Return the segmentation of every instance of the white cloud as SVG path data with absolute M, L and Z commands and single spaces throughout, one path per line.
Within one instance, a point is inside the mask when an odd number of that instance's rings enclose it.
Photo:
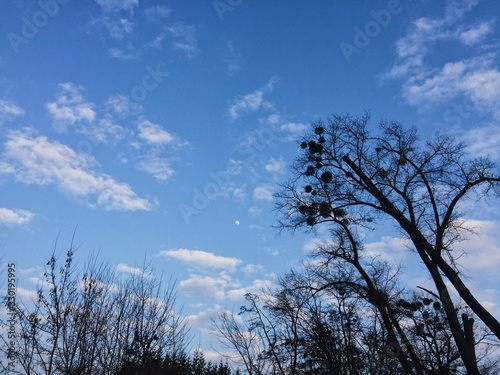
M 94 104 L 85 101 L 82 95 L 82 88 L 70 82 L 59 84 L 60 90 L 59 94 L 56 97 L 56 101 L 47 103 L 46 107 L 50 115 L 54 121 L 54 125 L 55 129 L 62 132 L 67 130 L 68 125 L 72 125 L 80 121 L 93 122 L 97 113 L 93 110 Z
M 261 214 L 262 213 L 262 209 L 258 206 L 252 206 L 247 209 L 249 210 L 247 210 L 250 216 L 254 216 L 254 217 Z
M 146 173 L 150 174 L 157 180 L 162 181 L 166 181 L 170 179 L 173 175 L 176 172 L 172 169 L 168 160 L 159 156 L 153 155 L 147 155 L 142 161 L 137 164 L 137 168 L 142 171 Z
M 17 286 L 16 289 L 16 297 L 23 303 L 27 304 L 31 302 L 31 301 L 35 301 L 38 297 L 38 293 L 37 290 L 32 290 Z
M 231 119 L 235 120 L 243 113 L 256 111 L 263 107 L 271 109 L 272 105 L 264 99 L 264 94 L 273 90 L 275 85 L 278 81 L 277 77 L 271 77 L 265 86 L 254 91 L 254 92 L 247 94 L 240 98 L 234 101 L 234 103 L 229 107 L 228 114 Z
M 162 146 L 169 145 L 170 148 L 165 151 L 171 151 L 187 145 L 188 143 L 169 133 L 160 125 L 152 122 L 144 118 L 140 118 L 137 123 L 138 133 L 138 138 L 145 143 L 149 147 L 145 155 L 141 156 L 135 166 L 141 171 L 152 175 L 157 181 L 167 181 L 173 176 L 174 172 L 171 163 L 175 157 L 165 158 L 163 154 L 165 150 Z M 138 149 L 142 145 L 137 142 L 131 144 Z
M 257 186 L 253 191 L 253 198 L 257 200 L 270 201 L 274 200 L 273 199 L 274 188 L 270 185 L 260 185 L 262 186 Z
M 479 0 L 452 0 L 446 7 L 445 18 L 444 16 L 444 21 L 448 23 L 452 23 L 457 21 L 463 18 L 463 16 L 479 3 Z
M 266 268 L 262 265 L 258 264 L 246 264 L 242 269 L 243 272 L 249 274 L 257 273 L 261 273 L 265 271 Z
M 159 49 L 161 48 L 166 37 L 166 32 L 161 32 L 151 40 L 147 42 L 142 43 L 138 46 L 128 43 L 121 47 L 113 47 L 108 49 L 109 55 L 114 58 L 127 61 L 137 59 L 142 56 L 149 50 L 154 49 Z M 124 34 L 118 39 L 122 39 L 121 38 L 126 35 Z M 134 30 L 130 29 L 130 33 Z
M 466 259 L 459 264 L 468 271 L 472 270 L 477 277 L 486 271 L 497 276 L 498 276 L 497 270 L 500 268 L 500 237 L 498 232 L 499 222 L 490 220 L 484 220 L 466 219 L 463 224 L 474 231 L 474 234 L 470 235 L 468 239 L 456 246 L 458 252 L 465 251 L 466 255 Z
M 289 138 L 295 140 L 297 136 L 302 135 L 308 128 L 309 130 L 309 126 L 303 123 L 300 123 L 288 122 L 280 125 L 280 130 L 287 133 L 290 133 Z
M 309 239 L 304 242 L 303 249 L 306 254 L 309 253 L 316 251 L 317 249 L 323 245 L 325 245 L 325 240 L 322 240 L 318 238 L 312 238 L 310 239 Z
M 0 207 L 0 223 L 7 226 L 20 225 L 25 225 L 29 223 L 33 219 L 35 215 L 31 212 L 26 210 L 20 209 L 12 209 L 4 208 Z
M 175 250 L 165 250 L 160 252 L 161 257 L 162 256 L 176 259 L 202 270 L 224 270 L 230 272 L 235 272 L 238 265 L 242 263 L 242 260 L 232 257 L 225 257 L 216 255 L 212 253 L 199 250 L 179 249 Z
M 87 127 L 83 127 L 82 129 L 77 132 L 83 134 L 90 139 L 94 139 L 99 143 L 111 143 L 122 140 L 125 137 L 126 131 L 123 127 L 117 124 L 110 118 L 103 118 L 98 121 L 98 123 Z
M 196 314 L 187 315 L 186 318 L 188 325 L 194 329 L 197 329 L 203 332 L 207 331 L 211 325 L 211 321 L 213 317 L 217 315 L 222 310 L 221 306 L 216 304 L 207 308 L 206 310 L 200 311 Z M 193 306 L 199 308 L 203 307 L 203 303 L 201 306 Z
M 273 281 L 267 280 L 263 280 L 257 279 L 252 282 L 252 284 L 245 287 L 229 290 L 226 294 L 228 299 L 235 301 L 244 301 L 246 293 L 260 293 L 264 290 L 268 289 L 274 285 Z
M 33 131 L 11 131 L 8 136 L 9 140 L 5 143 L 2 157 L 5 161 L 0 167 L 0 173 L 11 175 L 19 182 L 26 184 L 43 185 L 54 185 L 63 192 L 75 197 L 84 198 L 95 197 L 95 203 L 88 203 L 92 206 L 96 205 L 106 210 L 132 211 L 152 209 L 151 204 L 146 200 L 138 197 L 132 190 L 128 184 L 118 182 L 108 175 L 97 172 L 91 168 L 97 163 L 91 156 L 77 153 L 70 148 L 58 142 L 49 140 L 45 137 L 33 135 Z
M 108 51 L 109 55 L 114 58 L 121 60 L 132 60 L 137 58 L 138 56 L 137 50 L 135 49 L 127 51 L 121 48 L 109 48 Z
M 465 31 L 462 31 L 459 35 L 459 40 L 464 44 L 468 46 L 474 45 L 480 42 L 489 34 L 493 31 L 492 26 L 493 22 L 483 22 L 479 24 L 471 27 Z
M 160 125 L 152 123 L 152 122 L 146 119 L 139 120 L 137 125 L 138 127 L 139 135 L 138 133 L 139 138 L 149 144 L 158 145 L 168 144 L 174 140 L 174 136 L 173 136 L 162 128 Z
M 409 249 L 412 248 L 409 240 L 399 237 L 383 236 L 379 241 L 375 242 L 371 242 L 364 245 L 364 249 L 363 254 L 370 257 L 376 258 L 380 258 L 397 264 L 401 259 L 404 255 L 409 253 Z
M 500 120 L 500 71 L 495 69 L 481 68 L 467 73 L 457 85 L 458 88 L 468 97 L 472 100 L 478 109 L 491 112 L 496 120 Z
M 271 173 L 282 173 L 285 169 L 285 163 L 283 159 L 281 158 L 279 159 L 271 158 L 267 164 L 265 166 L 265 170 Z
M 153 39 L 143 45 L 143 46 L 145 50 L 150 49 L 157 49 L 161 48 L 162 45 L 164 40 L 165 40 L 165 35 L 166 34 L 162 33 L 158 35 Z
M 114 19 L 106 17 L 100 20 L 100 21 L 105 28 L 106 28 L 108 32 L 111 37 L 119 40 L 123 39 L 126 35 L 132 34 L 134 27 L 134 23 L 130 20 L 126 18 L 120 18 Z
M 137 276 L 143 276 L 147 278 L 151 277 L 151 271 L 146 269 L 146 270 L 142 268 L 134 267 L 124 264 L 121 263 L 116 265 L 116 269 L 118 272 L 122 272 L 131 274 Z
M 423 109 L 430 106 L 450 101 L 460 96 L 464 97 L 472 102 L 477 110 L 491 113 L 495 119 L 500 120 L 500 71 L 495 67 L 496 57 L 494 53 L 486 54 L 454 61 L 448 61 L 439 66 L 430 66 L 426 59 L 429 54 L 438 48 L 457 48 L 450 43 L 459 43 L 469 46 L 474 46 L 480 43 L 484 44 L 485 40 L 493 31 L 493 21 L 485 21 L 473 23 L 464 20 L 464 15 L 468 12 L 477 4 L 478 0 L 449 1 L 443 16 L 434 18 L 424 17 L 415 20 L 408 29 L 407 34 L 396 42 L 397 59 L 395 64 L 387 73 L 382 76 L 382 80 L 399 78 L 403 80 L 402 91 L 405 98 L 409 103 Z
M 271 125 L 276 125 L 282 122 L 281 116 L 279 114 L 275 113 L 274 113 L 270 115 L 266 118 L 265 122 Z
M 410 104 L 417 105 L 425 102 L 430 103 L 441 102 L 452 99 L 454 97 L 459 93 L 457 90 L 457 86 L 467 70 L 467 63 L 463 61 L 452 63 L 448 63 L 439 71 L 432 76 L 409 84 L 404 87 L 404 94 Z
M 179 283 L 179 290 L 184 294 L 190 297 L 198 297 L 196 298 L 204 297 L 212 299 L 221 300 L 225 298 L 225 289 L 228 285 L 228 282 L 226 280 L 219 278 L 214 278 L 206 276 L 192 275 L 189 279 L 183 280 Z
M 234 50 L 234 46 L 232 42 L 227 42 L 226 45 L 226 52 L 227 56 L 223 59 L 224 63 L 226 63 L 227 75 L 232 76 L 240 70 L 240 66 L 238 60 L 238 56 L 235 52 Z
M 157 23 L 162 21 L 164 19 L 169 17 L 172 12 L 169 8 L 163 5 L 158 4 L 156 5 L 145 9 L 143 13 L 148 20 L 153 23 Z
M 18 106 L 13 102 L 9 100 L 0 100 L 0 125 L 4 123 L 5 122 L 9 121 L 16 117 L 23 115 L 25 112 L 23 109 Z
M 412 22 L 408 30 L 407 34 L 396 42 L 397 62 L 382 78 L 385 79 L 402 78 L 409 74 L 414 77 L 419 75 L 424 66 L 424 58 L 429 52 L 431 47 L 438 42 L 459 40 L 463 43 L 467 39 L 470 43 L 475 38 L 481 38 L 486 34 L 486 30 L 482 31 L 486 26 L 474 31 L 474 27 L 470 27 L 465 31 L 463 25 L 456 26 L 456 23 L 462 19 L 465 13 L 471 10 L 478 2 L 477 0 L 465 0 L 463 1 L 453 1 L 448 4 L 446 8 L 445 13 L 441 18 L 422 17 Z
M 133 21 L 130 19 L 130 15 L 117 14 L 106 12 L 94 18 L 86 25 L 86 30 L 89 32 L 93 32 L 103 30 L 107 33 L 107 36 L 120 41 L 124 39 L 127 36 L 133 33 L 135 25 Z
M 105 104 L 106 108 L 109 113 L 117 116 L 120 118 L 125 118 L 132 115 L 136 115 L 140 114 L 142 110 L 142 106 L 139 104 L 130 100 L 130 99 L 125 96 L 121 94 L 116 94 L 109 97 Z
M 178 22 L 166 28 L 169 32 L 175 39 L 173 43 L 174 48 L 181 51 L 185 53 L 188 58 L 193 58 L 199 51 L 197 45 L 196 34 L 196 30 L 195 26 L 191 25 L 186 25 L 182 22 Z
M 95 0 L 97 4 L 101 6 L 102 10 L 106 12 L 119 11 L 124 11 L 133 12 L 134 8 L 139 5 L 139 0 Z
M 467 143 L 467 151 L 475 157 L 488 157 L 495 160 L 500 160 L 500 126 L 497 124 L 491 124 L 486 126 L 471 128 L 460 138 Z
M 431 105 L 448 101 L 460 96 L 465 96 L 475 105 L 476 109 L 491 112 L 495 119 L 500 120 L 500 71 L 490 67 L 491 63 L 490 57 L 478 57 L 445 64 L 442 69 L 435 69 L 432 73 L 428 73 L 426 77 L 414 78 L 403 86 L 403 94 L 409 103 L 418 106 L 423 105 Z

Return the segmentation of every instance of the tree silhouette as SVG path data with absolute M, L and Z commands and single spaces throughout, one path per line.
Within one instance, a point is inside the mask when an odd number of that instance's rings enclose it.
M 356 262 L 359 257 L 360 240 L 356 235 L 356 227 L 372 228 L 377 221 L 387 221 L 396 226 L 400 233 L 409 239 L 435 285 L 437 297 L 443 308 L 460 356 L 469 374 L 479 374 L 474 347 L 472 321 L 466 317 L 461 323 L 445 280 L 449 280 L 465 303 L 496 337 L 500 339 L 500 324 L 467 288 L 452 252 L 457 242 L 463 240 L 466 232 L 459 206 L 463 200 L 474 198 L 498 197 L 500 176 L 495 165 L 487 158 L 473 158 L 465 152 L 465 145 L 455 141 L 449 136 L 438 133 L 425 142 L 419 140 L 415 128 L 406 128 L 396 122 L 380 122 L 378 134 L 372 135 L 368 129 L 369 114 L 357 117 L 335 115 L 325 123 L 319 121 L 313 125 L 313 131 L 304 137 L 300 144 L 302 152 L 293 165 L 294 177 L 285 185 L 279 196 L 278 208 L 284 215 L 278 226 L 294 230 L 303 227 L 313 230 L 318 224 L 331 223 L 334 241 L 348 243 L 347 251 L 344 246 L 337 246 L 335 256 Z M 385 296 L 374 289 L 371 296 L 375 302 L 388 306 Z
M 43 282 L 38 288 L 36 298 L 32 301 L 18 301 L 15 310 L 18 329 L 16 333 L 17 362 L 21 367 L 20 374 L 72 374 L 77 375 L 131 373 L 139 369 L 139 373 L 155 373 L 165 373 L 163 361 L 167 358 L 182 358 L 187 349 L 188 341 L 188 330 L 183 317 L 175 309 L 175 287 L 173 283 L 165 284 L 155 276 L 153 270 L 146 265 L 127 278 L 119 278 L 114 272 L 114 268 L 96 257 L 90 257 L 82 269 L 74 261 L 75 246 L 71 245 L 67 251 L 65 259 L 61 262 L 54 249 L 46 265 Z M 6 344 L 10 339 L 2 332 L 0 338 Z M 6 346 L 1 346 L 0 350 L 5 351 Z

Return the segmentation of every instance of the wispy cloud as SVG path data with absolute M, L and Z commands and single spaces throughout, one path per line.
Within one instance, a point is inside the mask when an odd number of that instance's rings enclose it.
M 403 86 L 403 94 L 409 103 L 417 106 L 422 105 L 431 105 L 449 101 L 459 96 L 464 96 L 471 100 L 478 110 L 487 111 L 493 114 L 495 119 L 500 120 L 500 71 L 492 66 L 492 58 L 489 56 L 485 56 L 447 63 L 440 69 L 436 69 L 427 77 L 406 82 Z
M 179 290 L 185 295 L 189 297 L 194 297 L 198 298 L 203 297 L 212 299 L 221 300 L 225 298 L 225 289 L 228 285 L 228 281 L 224 279 L 217 277 L 204 276 L 196 275 L 192 275 L 189 279 L 183 280 L 179 283 Z
M 226 295 L 229 300 L 236 301 L 243 301 L 247 293 L 253 293 L 260 294 L 263 290 L 267 290 L 275 284 L 271 280 L 255 279 L 250 285 L 239 288 L 233 289 L 227 291 Z
M 132 18 L 132 15 L 128 14 L 103 13 L 98 16 L 90 20 L 86 26 L 86 31 L 90 33 L 97 32 L 104 32 L 105 37 L 121 41 L 126 37 L 132 34 L 134 30 L 135 24 Z
M 500 129 L 499 124 L 495 123 L 479 127 L 475 127 L 467 130 L 460 138 L 467 143 L 467 151 L 476 157 L 487 157 L 500 162 Z
M 133 60 L 137 58 L 138 58 L 139 54 L 137 49 L 132 46 L 125 48 L 127 49 L 114 47 L 108 49 L 108 52 L 110 56 L 116 59 L 123 60 Z
M 13 102 L 9 100 L 0 100 L 0 125 L 1 125 L 5 122 L 9 121 L 16 117 L 24 115 L 25 111 L 20 107 L 18 106 Z
M 215 255 L 214 253 L 198 250 L 180 249 L 175 250 L 165 250 L 160 252 L 160 256 L 176 259 L 202 270 L 222 270 L 230 272 L 235 272 L 238 265 L 242 263 L 242 260 L 232 257 L 227 257 Z
M 482 22 L 476 25 L 471 26 L 467 30 L 460 32 L 459 36 L 459 40 L 465 45 L 470 46 L 475 45 L 482 41 L 488 34 L 492 33 L 494 21 L 490 21 L 488 22 Z
M 90 122 L 94 121 L 96 114 L 93 103 L 85 101 L 82 94 L 82 88 L 70 82 L 59 84 L 60 91 L 56 96 L 56 101 L 52 102 L 46 103 L 46 108 L 54 122 L 54 126 L 57 131 L 63 132 L 67 130 L 67 127 L 81 121 Z
M 142 106 L 138 103 L 132 101 L 127 97 L 121 94 L 116 94 L 109 97 L 105 104 L 106 110 L 109 116 L 116 116 L 121 119 L 134 115 L 140 114 L 142 110 Z
M 145 270 L 144 268 L 134 267 L 130 266 L 126 264 L 121 263 L 116 265 L 116 270 L 119 272 L 128 273 L 137 276 L 143 276 L 147 278 L 152 276 L 151 271 L 149 270 Z
M 137 168 L 141 171 L 149 174 L 153 176 L 156 180 L 161 181 L 166 181 L 170 179 L 175 173 L 171 165 L 170 161 L 166 158 L 153 154 L 146 155 L 141 161 L 137 163 Z
M 112 47 L 108 49 L 108 54 L 112 57 L 117 59 L 126 61 L 133 60 L 137 59 L 143 56 L 147 51 L 157 49 L 161 49 L 162 45 L 166 38 L 166 32 L 161 32 L 150 40 L 139 45 L 135 45 L 131 43 L 124 44 L 119 47 Z
M 193 58 L 199 51 L 197 46 L 196 31 L 195 26 L 191 25 L 187 25 L 182 22 L 178 22 L 166 28 L 174 39 L 173 44 L 174 48 L 181 51 L 185 53 L 188 58 Z
M 266 201 L 270 202 L 273 200 L 274 188 L 273 186 L 269 185 L 261 185 L 254 188 L 253 193 L 253 198 L 256 200 Z
M 172 161 L 177 157 L 171 155 L 172 151 L 176 150 L 189 144 L 178 137 L 168 132 L 160 125 L 152 122 L 144 118 L 140 118 L 137 123 L 137 137 L 140 142 L 133 142 L 133 146 L 139 148 L 143 145 L 147 147 L 144 154 L 140 155 L 136 164 L 137 169 L 151 175 L 158 181 L 163 182 L 168 180 L 174 175 L 174 170 L 171 165 Z M 166 157 L 166 153 L 171 156 Z
M 61 191 L 71 196 L 85 199 L 90 206 L 97 206 L 106 210 L 130 211 L 149 210 L 153 207 L 146 199 L 139 198 L 133 191 L 128 184 L 115 181 L 112 177 L 93 169 L 97 163 L 94 158 L 88 155 L 79 154 L 70 148 L 56 141 L 50 141 L 46 137 L 36 135 L 34 130 L 10 131 L 2 155 L 4 161 L 0 165 L 0 174 L 11 176 L 18 182 L 26 184 L 43 185 L 54 185 Z M 96 198 L 94 202 L 88 200 L 92 197 Z
M 254 112 L 262 108 L 271 108 L 273 105 L 264 99 L 264 93 L 271 92 L 278 81 L 278 77 L 273 77 L 268 80 L 267 84 L 262 87 L 235 100 L 228 110 L 228 114 L 231 119 L 235 120 L 240 117 L 241 113 Z
M 298 136 L 302 135 L 305 131 L 309 129 L 309 126 L 306 124 L 298 122 L 287 122 L 280 125 L 280 130 L 288 134 L 287 140 L 296 140 Z
M 227 42 L 226 47 L 226 53 L 225 51 L 226 56 L 223 60 L 226 65 L 227 75 L 231 76 L 235 75 L 240 69 L 239 58 L 238 54 L 236 54 L 234 50 L 234 46 L 233 42 Z
M 134 107 L 127 98 L 122 95 L 115 95 L 109 98 L 105 105 L 104 117 L 99 118 L 97 113 L 94 109 L 95 105 L 91 102 L 85 100 L 83 96 L 83 88 L 72 83 L 68 82 L 59 85 L 61 89 L 56 96 L 56 101 L 47 103 L 45 105 L 48 112 L 53 121 L 53 126 L 57 131 L 62 132 L 69 130 L 70 126 L 77 133 L 84 135 L 87 139 L 94 140 L 99 143 L 114 143 L 124 138 L 127 132 L 125 128 L 117 124 L 114 117 L 123 118 L 129 115 L 134 111 L 141 110 Z
M 265 165 L 265 169 L 267 172 L 275 174 L 284 172 L 285 168 L 285 163 L 282 157 L 279 159 L 271 158 L 267 164 Z
M 90 139 L 93 139 L 99 143 L 107 144 L 110 143 L 114 143 L 123 139 L 127 132 L 124 127 L 119 125 L 111 118 L 103 118 L 98 121 L 87 127 L 83 127 L 77 131 Z
M 95 0 L 98 5 L 100 5 L 102 11 L 101 14 L 91 19 L 86 26 L 86 30 L 89 32 L 104 31 L 106 36 L 119 41 L 132 34 L 136 23 L 133 21 L 134 11 L 139 4 L 139 0 Z
M 169 17 L 172 12 L 173 11 L 166 6 L 164 5 L 157 4 L 157 5 L 150 7 L 146 8 L 143 12 L 144 15 L 148 20 L 149 21 L 153 23 L 158 23 Z
M 134 8 L 139 5 L 139 0 L 95 0 L 97 4 L 99 4 L 104 12 L 125 11 L 129 12 L 133 12 Z
M 8 226 L 22 226 L 27 224 L 33 219 L 35 215 L 31 212 L 26 210 L 20 209 L 14 209 L 4 208 L 0 207 L 0 224 Z
M 138 136 L 140 139 L 148 144 L 157 145 L 163 145 L 168 144 L 174 141 L 174 136 L 163 129 L 162 125 L 155 124 L 150 121 L 143 118 L 138 121 L 137 128 L 138 126 Z
M 463 225 L 471 230 L 475 233 L 470 235 L 468 239 L 456 246 L 458 252 L 464 251 L 466 259 L 462 262 L 462 266 L 468 271 L 481 272 L 486 272 L 498 278 L 498 267 L 500 267 L 500 237 L 498 233 L 498 221 L 470 219 L 465 219 Z
M 191 58 L 197 51 L 194 32 L 190 32 L 189 28 L 183 29 L 179 27 L 173 27 L 171 32 L 161 24 L 170 16 L 171 10 L 167 7 L 163 5 L 158 5 L 147 8 L 140 13 L 141 17 L 139 17 L 133 12 L 138 5 L 138 1 L 128 1 L 100 1 L 102 10 L 101 14 L 91 19 L 86 26 L 86 31 L 90 33 L 101 32 L 104 36 L 103 40 L 106 44 L 109 42 L 113 43 L 107 49 L 108 54 L 112 57 L 121 60 L 137 60 L 150 50 L 160 49 L 166 39 L 167 35 L 176 32 L 176 38 L 175 43 L 180 43 L 178 47 L 188 53 Z M 157 28 L 156 35 L 152 36 L 150 40 L 137 42 L 135 37 L 134 32 L 137 27 L 141 26 L 144 22 L 149 23 L 149 27 Z
M 409 28 L 406 35 L 398 40 L 396 44 L 397 59 L 395 65 L 386 73 L 382 77 L 382 81 L 389 79 L 403 79 L 402 87 L 403 95 L 410 104 L 423 108 L 433 105 L 450 101 L 460 96 L 470 99 L 478 110 L 491 112 L 496 119 L 500 119 L 500 72 L 494 65 L 497 57 L 494 53 L 484 54 L 484 50 L 480 48 L 479 52 L 483 54 L 446 62 L 441 66 L 432 66 L 427 56 L 437 48 L 439 44 L 448 43 L 460 43 L 471 48 L 482 43 L 493 31 L 493 20 L 472 23 L 464 20 L 464 15 L 477 5 L 478 0 L 449 1 L 442 17 L 423 17 L 414 21 Z M 467 49 L 471 53 L 475 53 L 476 49 Z
M 414 21 L 410 26 L 407 34 L 396 42 L 397 61 L 390 71 L 383 76 L 384 79 L 396 78 L 400 78 L 410 74 L 415 75 L 415 69 L 424 68 L 424 58 L 430 51 L 431 47 L 440 41 L 448 41 L 457 40 L 466 43 L 471 43 L 474 38 L 479 38 L 479 31 L 472 31 L 474 26 L 461 25 L 456 23 L 462 20 L 463 16 L 477 4 L 479 0 L 463 0 L 461 1 L 452 1 L 447 5 L 444 15 L 440 18 L 421 17 Z M 482 38 L 486 34 L 486 30 L 480 33 Z
M 243 272 L 247 274 L 251 274 L 260 273 L 264 272 L 266 270 L 265 266 L 264 266 L 260 264 L 246 264 L 242 269 Z
M 400 237 L 382 236 L 379 241 L 375 242 L 370 242 L 365 245 L 364 254 L 369 257 L 378 258 L 383 259 L 393 264 L 398 264 L 405 255 L 408 255 L 409 251 L 409 248 L 411 248 L 410 241 L 404 238 Z

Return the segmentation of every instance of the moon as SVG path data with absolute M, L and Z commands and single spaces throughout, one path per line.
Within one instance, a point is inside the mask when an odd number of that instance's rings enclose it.
M 240 221 L 236 220 L 235 223 L 235 225 L 240 225 Z

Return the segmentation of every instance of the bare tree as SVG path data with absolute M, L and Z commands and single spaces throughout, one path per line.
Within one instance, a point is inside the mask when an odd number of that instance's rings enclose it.
M 121 285 L 114 297 L 117 302 L 116 308 L 109 317 L 108 325 L 116 328 L 106 344 L 107 352 L 102 358 L 101 367 L 105 364 L 106 358 L 112 355 L 116 358 L 121 358 L 117 363 L 120 367 L 122 362 L 141 364 L 163 358 L 167 355 L 175 356 L 185 352 L 189 343 L 187 335 L 188 329 L 181 314 L 175 310 L 176 293 L 174 284 L 170 282 L 164 286 L 161 279 L 155 277 L 150 267 L 144 265 L 139 273 L 133 275 Z M 113 372 L 119 370 L 113 367 Z
M 74 262 L 75 247 L 71 244 L 61 265 L 54 249 L 47 263 L 43 281 L 38 289 L 36 298 L 32 301 L 18 301 L 15 312 L 18 323 L 18 331 L 16 336 L 17 360 L 22 369 L 19 374 L 70 374 L 74 375 L 101 374 L 115 374 L 127 363 L 144 364 L 148 362 L 185 352 L 188 342 L 187 337 L 188 331 L 182 315 L 175 310 L 175 283 L 164 284 L 146 264 L 139 273 L 124 279 L 118 278 L 112 267 L 94 256 L 89 258 L 82 270 Z M 1 339 L 5 342 L 7 338 L 1 335 Z
M 350 249 L 359 246 L 359 239 L 350 236 L 350 228 L 356 226 L 371 227 L 375 221 L 387 220 L 393 223 L 403 235 L 409 238 L 435 285 L 460 355 L 469 374 L 479 374 L 474 348 L 471 320 L 466 325 L 461 323 L 445 281 L 449 280 L 467 305 L 496 337 L 500 339 L 500 323 L 493 317 L 467 288 L 452 252 L 456 243 L 463 239 L 466 232 L 458 206 L 464 199 L 497 196 L 500 179 L 496 166 L 486 158 L 473 158 L 466 154 L 464 144 L 456 142 L 449 136 L 437 134 L 425 142 L 420 142 L 414 128 L 405 128 L 397 122 L 382 122 L 379 127 L 381 133 L 371 136 L 368 127 L 369 115 L 356 118 L 345 116 L 334 116 L 325 123 L 321 122 L 313 123 L 313 132 L 305 137 L 300 144 L 302 152 L 293 165 L 294 178 L 284 186 L 278 206 L 284 216 L 279 225 L 294 230 L 300 227 L 312 228 L 321 223 L 332 223 L 336 238 L 347 237 Z M 342 247 L 338 247 L 337 256 L 342 254 Z M 355 253 L 351 258 L 356 259 Z
M 401 342 L 386 312 L 387 306 L 382 311 L 387 317 L 386 321 L 392 333 L 390 341 L 386 329 L 382 329 L 384 323 L 377 305 L 372 302 L 366 287 L 358 275 L 354 279 L 355 271 L 347 275 L 345 266 L 341 271 L 331 262 L 331 267 L 318 269 L 318 263 L 311 262 L 304 273 L 290 272 L 280 279 L 275 289 L 258 294 L 246 294 L 247 304 L 242 307 L 238 316 L 225 311 L 214 318 L 213 322 L 223 342 L 236 351 L 249 374 L 364 374 L 371 373 L 392 374 L 401 373 L 406 364 L 411 371 L 411 361 L 407 359 L 409 343 L 402 349 L 396 351 L 395 342 Z M 382 287 L 384 276 L 378 265 L 373 267 Z M 384 287 L 387 291 L 393 285 L 389 279 Z M 331 272 L 339 272 L 335 277 Z

